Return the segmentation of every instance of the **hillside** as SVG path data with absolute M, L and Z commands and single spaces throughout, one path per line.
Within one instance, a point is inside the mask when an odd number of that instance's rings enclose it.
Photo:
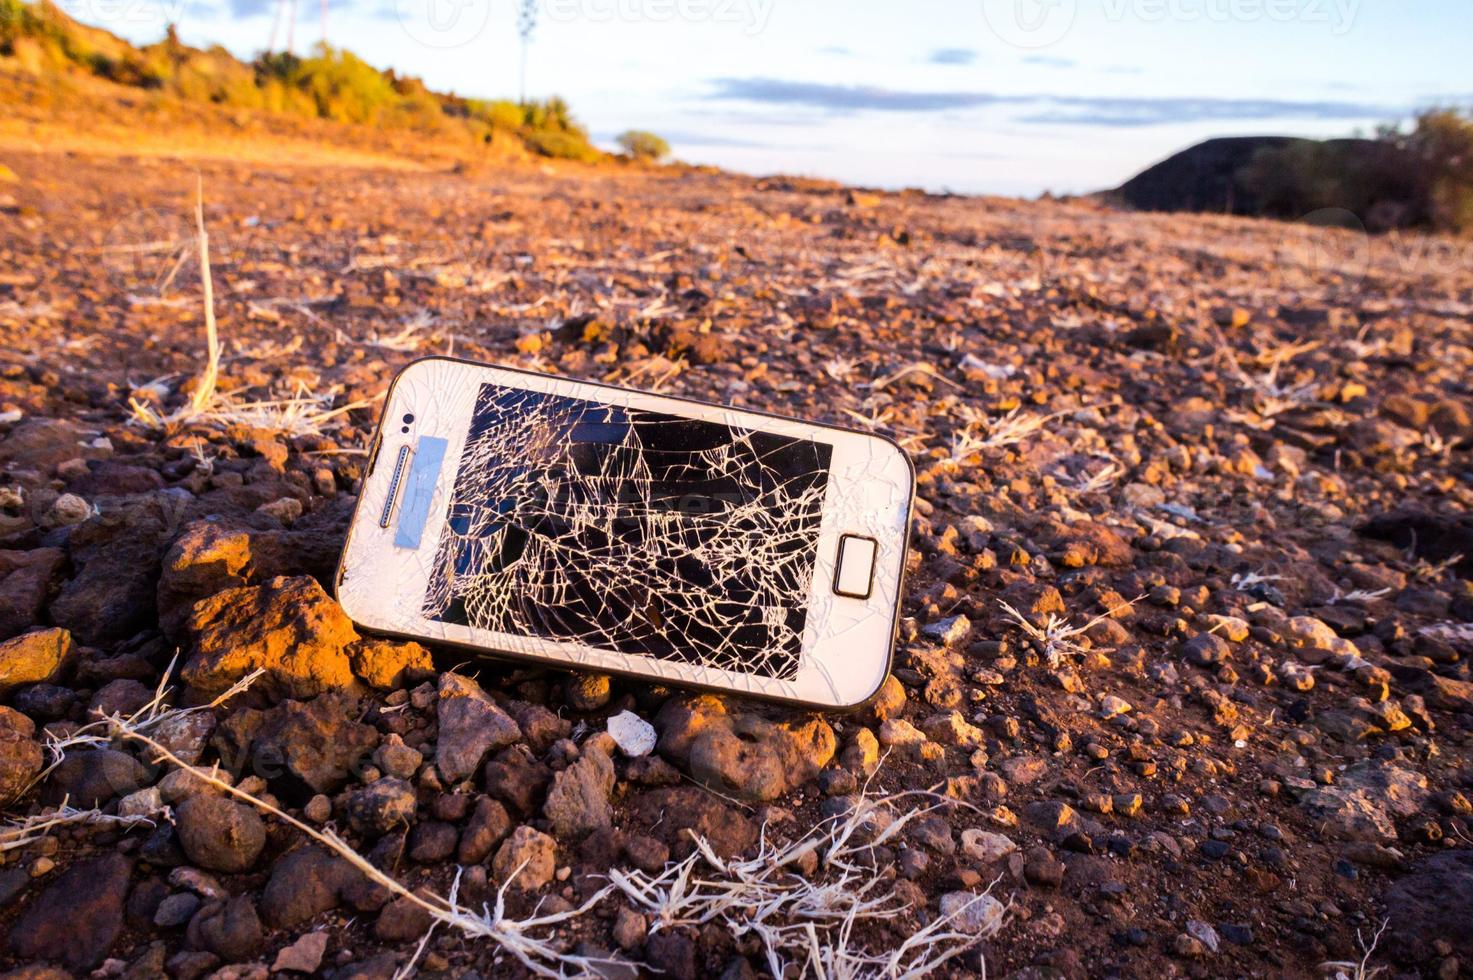
M 1211 139 L 1178 152 L 1144 170 L 1111 193 L 1131 207 L 1146 211 L 1187 212 L 1251 215 L 1260 213 L 1262 205 L 1251 190 L 1243 185 L 1241 173 L 1260 151 L 1280 149 L 1291 141 L 1288 137 L 1232 137 Z
M 47 0 L 0 0 L 0 120 L 0 138 L 59 140 L 82 147 L 189 153 L 225 147 L 270 158 L 277 151 L 254 143 L 291 144 L 308 159 L 396 159 L 410 164 L 474 166 L 540 157 L 596 164 L 611 159 L 593 146 L 565 103 L 555 98 L 525 105 L 429 91 L 418 79 L 372 68 L 349 52 L 319 46 L 311 55 L 268 54 L 245 64 L 220 47 L 201 50 L 181 44 L 172 36 L 140 49 L 104 30 L 79 23 Z

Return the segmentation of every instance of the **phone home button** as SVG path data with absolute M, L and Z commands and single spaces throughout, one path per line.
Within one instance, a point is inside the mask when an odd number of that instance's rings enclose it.
M 874 538 L 851 534 L 843 534 L 840 539 L 836 557 L 833 584 L 834 593 L 841 596 L 858 599 L 867 599 L 871 595 L 878 543 Z

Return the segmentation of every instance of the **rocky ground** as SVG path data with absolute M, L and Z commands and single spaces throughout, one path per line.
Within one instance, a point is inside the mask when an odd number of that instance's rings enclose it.
M 996 976 L 1315 976 L 1325 961 L 1357 961 L 1385 923 L 1369 963 L 1404 977 L 1473 975 L 1473 459 L 1473 261 L 1458 242 L 1376 239 L 1242 220 L 1117 214 L 1082 204 L 859 193 L 823 184 L 694 173 L 403 173 L 204 164 L 202 180 L 224 359 L 209 412 L 186 411 L 207 358 L 193 229 L 195 169 L 167 161 L 8 152 L 0 205 L 0 792 L 13 824 L 0 838 L 0 916 L 8 976 L 249 977 L 275 972 L 386 979 L 409 964 L 431 922 L 423 907 L 366 876 L 292 824 L 180 769 L 100 717 L 113 716 L 310 828 L 331 828 L 395 882 L 445 895 L 457 873 L 460 900 L 478 909 L 505 882 L 511 914 L 563 914 L 600 892 L 611 870 L 655 874 L 704 840 L 723 858 L 794 838 L 870 796 L 933 788 L 948 804 L 914 818 L 868 854 L 901 911 L 861 930 L 867 949 L 892 948 L 986 886 L 1008 907 L 1001 929 L 937 972 Z M 328 596 L 379 395 L 411 357 L 444 352 L 886 431 L 905 442 L 919 471 L 917 514 L 895 673 L 870 707 L 825 718 L 610 679 L 520 668 L 360 635 Z M 758 936 L 715 924 L 665 923 L 619 892 L 540 932 L 570 954 L 610 955 L 671 977 L 760 975 L 769 969 Z M 413 967 L 425 975 L 489 977 L 527 972 L 493 942 L 440 926 Z M 604 731 L 625 710 L 656 725 L 658 749 L 632 756 Z M 913 795 L 878 807 L 894 819 L 937 799 Z

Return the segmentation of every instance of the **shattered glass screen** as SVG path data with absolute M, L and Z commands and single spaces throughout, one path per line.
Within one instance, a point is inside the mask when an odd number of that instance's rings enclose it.
M 481 385 L 423 608 L 428 619 L 509 634 L 578 642 L 595 648 L 783 679 L 797 672 L 832 448 L 827 444 L 648 411 L 490 384 Z

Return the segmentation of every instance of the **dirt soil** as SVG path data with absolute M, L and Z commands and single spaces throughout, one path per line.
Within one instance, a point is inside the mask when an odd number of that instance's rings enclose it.
M 875 850 L 873 872 L 901 902 L 896 916 L 859 932 L 869 950 L 891 949 L 941 914 L 943 897 L 986 890 L 1008 906 L 1000 929 L 935 973 L 1000 977 L 1319 976 L 1323 962 L 1362 960 L 1394 977 L 1473 975 L 1473 250 L 1449 239 L 1389 239 L 1240 219 L 1123 214 L 1080 203 L 869 193 L 801 180 L 561 169 L 458 174 L 8 150 L 0 190 L 0 751 L 0 792 L 14 821 L 66 802 L 101 819 L 0 838 L 0 930 L 8 976 L 264 976 L 271 968 L 338 977 L 389 977 L 409 963 L 430 923 L 414 903 L 372 886 L 290 825 L 189 780 L 134 740 L 73 742 L 39 782 L 53 744 L 103 715 L 143 713 L 172 663 L 169 703 L 200 706 L 259 668 L 248 691 L 149 729 L 181 759 L 208 767 L 312 826 L 330 826 L 395 880 L 444 892 L 461 872 L 461 899 L 479 908 L 510 877 L 513 910 L 569 911 L 600 890 L 611 868 L 652 872 L 691 853 L 694 827 L 722 854 L 753 854 L 759 830 L 786 841 L 870 794 L 933 789 L 945 802 Z M 359 635 L 327 596 L 378 402 L 399 367 L 429 353 L 444 353 L 888 432 L 908 447 L 919 475 L 917 510 L 894 674 L 874 704 L 854 714 L 817 717 L 607 678 L 534 670 Z M 618 954 L 636 972 L 740 978 L 769 971 L 758 936 L 711 923 L 664 924 L 618 894 L 545 931 L 569 951 Z M 184 417 L 207 357 L 192 209 L 200 174 L 223 353 L 214 415 Z M 491 942 L 438 927 L 415 966 L 425 976 L 520 975 L 527 970 Z M 606 719 L 627 709 L 659 729 L 656 754 L 631 758 L 603 734 Z M 913 795 L 887 805 L 895 816 L 937 800 Z

